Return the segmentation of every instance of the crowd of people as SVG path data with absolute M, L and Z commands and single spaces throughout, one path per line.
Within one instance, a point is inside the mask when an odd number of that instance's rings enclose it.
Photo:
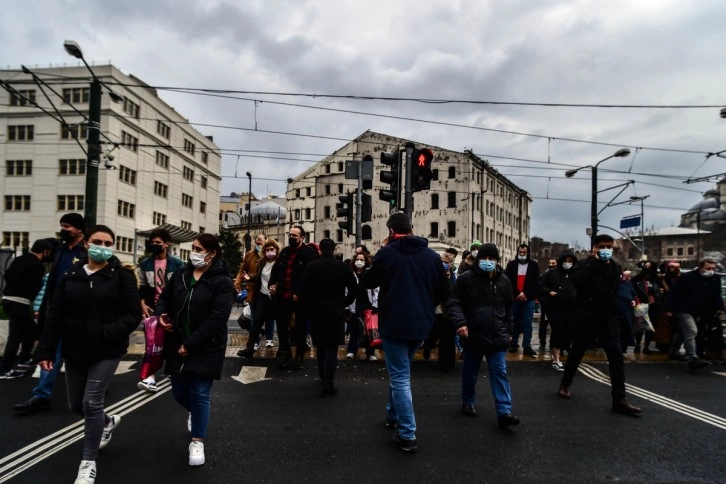
M 572 399 L 571 385 L 585 351 L 599 345 L 607 356 L 611 382 L 612 410 L 634 416 L 642 411 L 626 399 L 624 354 L 631 345 L 635 352 L 665 351 L 695 371 L 708 365 L 704 352 L 724 344 L 716 316 L 725 309 L 713 259 L 702 259 L 697 269 L 683 274 L 675 261 L 660 265 L 645 260 L 634 276 L 614 261 L 612 236 L 593 237 L 592 253 L 580 260 L 569 250 L 548 261 L 548 269 L 541 274 L 527 244 L 519 245 L 516 258 L 502 267 L 497 245 L 474 240 L 457 267 L 455 248 L 438 254 L 428 247 L 428 240 L 413 234 L 411 220 L 404 213 L 393 213 L 387 221 L 388 235 L 373 256 L 363 244 L 345 261 L 330 238 L 308 244 L 303 226 L 291 225 L 285 247 L 259 233 L 233 278 L 217 237 L 202 232 L 193 241 L 189 261 L 182 261 L 170 254 L 171 235 L 163 229 L 153 230 L 148 239 L 148 254 L 137 267 L 123 263 L 114 255 L 115 233 L 103 224 L 87 227 L 81 214 L 69 213 L 60 218 L 60 242 L 53 238 L 35 241 L 28 254 L 18 257 L 7 271 L 3 307 L 10 319 L 9 336 L 0 365 L 0 379 L 12 380 L 39 364 L 42 374 L 29 399 L 14 406 L 17 412 L 30 413 L 49 408 L 54 381 L 65 361 L 69 408 L 85 418 L 84 447 L 76 484 L 94 483 L 98 451 L 108 444 L 122 417 L 104 413 L 105 393 L 121 358 L 126 354 L 130 334 L 141 324 L 160 329 L 163 340 L 146 347 L 160 347 L 174 398 L 187 412 L 190 466 L 203 465 L 213 382 L 221 378 L 228 337 L 227 326 L 235 299 L 249 305 L 249 338 L 238 356 L 253 360 L 264 335 L 266 348 L 274 348 L 274 330 L 277 326 L 277 367 L 283 370 L 302 370 L 311 346 L 315 346 L 321 397 L 332 397 L 339 393 L 335 381 L 339 347 L 347 344 L 345 358 L 354 359 L 363 348 L 366 360 L 375 361 L 383 353 L 389 378 L 389 398 L 385 406 L 386 426 L 395 431 L 390 443 L 405 452 L 418 451 L 411 384 L 411 361 L 420 349 L 425 360 L 438 348 L 438 368 L 447 373 L 455 369 L 457 353 L 462 360 L 461 413 L 476 418 L 475 388 L 482 361 L 486 360 L 498 426 L 505 429 L 521 422 L 512 412 L 512 394 L 507 373 L 506 352 L 537 357 L 532 345 L 534 308 L 541 306 L 539 349 L 544 352 L 548 331 L 552 367 L 563 374 L 557 395 Z M 146 392 L 158 392 L 152 353 L 147 351 L 137 387 Z

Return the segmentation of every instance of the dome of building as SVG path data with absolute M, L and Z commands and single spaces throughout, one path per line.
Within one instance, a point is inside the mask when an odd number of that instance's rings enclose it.
M 726 214 L 723 210 L 717 209 L 706 209 L 701 212 L 700 218 L 702 222 L 709 221 L 726 221 Z
M 261 217 L 266 219 L 275 218 L 285 218 L 286 209 L 274 202 L 269 201 L 263 203 L 256 206 L 251 209 L 251 213 L 252 217 Z
M 693 213 L 702 212 L 708 209 L 719 209 L 719 201 L 715 198 L 706 198 L 700 201 L 694 205 L 689 209 L 687 213 Z

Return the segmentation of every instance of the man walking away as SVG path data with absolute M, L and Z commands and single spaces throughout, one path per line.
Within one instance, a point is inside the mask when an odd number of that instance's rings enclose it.
M 392 445 L 406 452 L 417 452 L 417 444 L 415 436 L 416 426 L 411 392 L 410 367 L 413 357 L 423 341 L 430 333 L 435 317 L 435 306 L 447 296 L 451 287 L 439 256 L 429 248 L 427 240 L 413 235 L 411 222 L 408 216 L 399 212 L 391 215 L 386 224 L 390 234 L 375 256 L 370 269 L 363 277 L 364 285 L 368 288 L 380 287 L 379 298 L 379 328 L 382 339 L 386 365 L 390 380 L 388 405 L 386 405 L 387 427 L 398 430 L 392 439 Z

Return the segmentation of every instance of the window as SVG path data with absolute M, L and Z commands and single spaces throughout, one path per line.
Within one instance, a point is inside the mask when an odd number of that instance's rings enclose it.
M 677 254 L 678 256 L 682 256 L 684 252 L 683 248 L 682 247 L 678 247 L 677 250 Z
M 344 166 L 343 162 L 337 162 L 338 172 L 343 172 L 344 170 Z
M 169 125 L 165 123 L 158 119 L 157 124 L 157 133 L 163 137 L 167 139 L 171 138 L 170 137 L 170 125 Z
M 184 165 L 183 170 L 183 177 L 185 180 L 192 181 L 193 183 L 194 175 L 194 170 Z
M 119 170 L 119 180 L 125 183 L 135 186 L 136 184 L 136 176 L 137 172 L 128 168 L 127 166 L 120 165 Z
M 201 161 L 206 164 L 208 163 L 208 152 L 202 152 L 201 155 Z
M 124 131 L 122 131 L 121 141 L 121 145 L 135 152 L 138 150 L 138 138 Z
M 430 227 L 430 232 L 429 237 L 435 238 L 438 237 L 439 231 L 439 226 L 438 222 L 431 222 Z
M 126 237 L 120 236 L 116 236 L 115 241 L 116 249 L 118 252 L 133 253 L 133 239 Z
M 186 207 L 191 208 L 193 207 L 193 197 L 187 194 L 183 193 L 182 196 L 182 205 Z
M 325 206 L 324 209 L 324 219 L 329 220 L 331 217 L 331 207 L 329 206 Z
M 158 196 L 163 198 L 167 198 L 168 194 L 168 186 L 164 184 L 157 181 L 155 181 L 154 184 L 154 194 Z
M 305 211 L 305 220 L 310 220 L 311 218 L 311 210 L 310 208 L 306 208 Z
M 689 255 L 694 255 L 694 247 L 690 246 L 687 251 L 688 255 L 691 256 Z
M 323 234 L 323 238 L 330 238 L 330 234 L 331 234 L 330 230 L 324 230 Z
M 32 160 L 7 160 L 6 165 L 6 176 L 27 176 L 32 175 Z
M 456 192 L 448 192 L 448 203 L 447 207 L 450 208 L 456 208 Z
M 331 169 L 330 164 L 326 164 L 325 167 L 325 174 L 329 174 L 331 173 Z
M 152 216 L 153 224 L 156 226 L 162 225 L 166 224 L 166 220 L 167 218 L 165 214 L 162 214 L 157 212 L 153 212 L 153 218 Z
M 372 238 L 372 230 L 370 226 L 368 225 L 363 225 L 361 229 L 362 231 L 362 239 L 365 240 L 371 240 Z
M 456 178 L 456 167 L 454 166 L 450 166 L 448 169 L 448 177 L 449 179 L 453 179 Z
M 206 202 L 200 201 L 200 213 L 206 213 Z
M 34 125 L 9 125 L 7 133 L 7 141 L 32 141 L 34 138 Z
M 57 211 L 84 211 L 84 195 L 57 195 Z
M 200 178 L 200 182 L 201 188 L 206 189 L 208 180 L 206 176 L 201 176 Z
M 161 167 L 167 169 L 168 169 L 169 165 L 169 156 L 159 151 L 156 151 L 156 164 Z
M 192 155 L 194 155 L 195 151 L 195 144 L 186 138 L 184 141 L 184 151 Z
M 22 106 L 31 105 L 35 104 L 35 90 L 20 90 L 12 93 L 11 92 L 10 103 L 11 106 Z
M 190 250 L 182 249 L 179 250 L 180 257 L 182 261 L 186 261 L 189 260 L 190 254 Z
M 31 199 L 30 195 L 5 195 L 5 211 L 29 211 L 31 204 Z
M 343 231 L 342 229 L 338 229 L 336 232 L 336 242 L 338 243 L 342 243 L 343 241 Z
M 431 194 L 431 209 L 438 209 L 439 207 L 439 195 L 435 193 L 436 194 Z
M 344 186 L 341 182 L 339 185 L 338 183 L 338 193 L 344 193 Z
M 301 198 L 301 190 L 299 189 L 295 189 L 295 198 Z
M 199 233 L 205 233 L 205 227 L 201 226 L 199 228 Z
M 123 111 L 127 114 L 134 118 L 139 119 L 140 107 L 137 103 L 131 101 L 128 97 L 124 97 L 123 106 Z
M 86 160 L 80 159 L 59 159 L 59 175 L 84 175 L 86 171 Z
M 294 212 L 294 221 L 300 221 L 301 219 L 301 211 L 300 209 L 296 209 Z
M 63 98 L 65 103 L 69 104 L 84 103 L 88 103 L 90 98 L 90 87 L 85 87 L 83 88 L 75 88 L 63 89 Z
M 16 232 L 8 231 L 3 233 L 2 245 L 6 247 L 29 247 L 29 232 Z
M 330 195 L 331 193 L 331 186 L 329 185 L 325 185 L 325 193 L 326 195 Z
M 433 181 L 437 181 L 439 179 L 438 176 L 438 169 L 434 169 L 433 171 L 432 169 L 432 179 Z
M 181 228 L 184 230 L 191 230 L 192 225 L 191 223 L 186 221 L 182 221 L 181 224 Z
M 312 188 L 310 187 L 306 187 L 306 196 L 309 197 L 312 195 Z
M 87 126 L 86 124 L 69 124 L 67 125 L 61 125 L 61 133 L 60 135 L 61 139 L 69 140 L 70 139 L 85 139 L 88 137 Z
M 117 208 L 117 212 L 119 216 L 130 218 L 135 218 L 135 205 L 131 203 L 122 200 L 118 200 Z
M 449 237 L 456 237 L 456 222 L 454 221 L 450 221 L 448 222 L 447 223 L 447 233 Z

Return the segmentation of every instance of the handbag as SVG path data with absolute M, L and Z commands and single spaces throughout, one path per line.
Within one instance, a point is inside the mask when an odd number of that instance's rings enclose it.
M 146 343 L 145 350 L 140 371 L 140 377 L 142 380 L 155 374 L 161 367 L 163 363 L 163 359 L 162 355 L 165 331 L 159 322 L 157 316 L 152 316 L 143 320 Z
M 251 328 L 251 309 L 249 304 L 245 304 L 242 309 L 242 311 L 237 321 L 240 327 L 245 330 L 249 331 Z
M 635 306 L 634 311 L 634 320 L 633 329 L 635 333 L 647 331 L 654 332 L 654 328 L 650 320 L 648 311 L 650 305 L 642 303 Z
M 373 312 L 370 308 L 363 311 L 365 329 L 368 336 L 369 342 L 371 348 L 376 348 L 382 346 L 382 339 L 381 339 L 378 327 L 378 314 Z

